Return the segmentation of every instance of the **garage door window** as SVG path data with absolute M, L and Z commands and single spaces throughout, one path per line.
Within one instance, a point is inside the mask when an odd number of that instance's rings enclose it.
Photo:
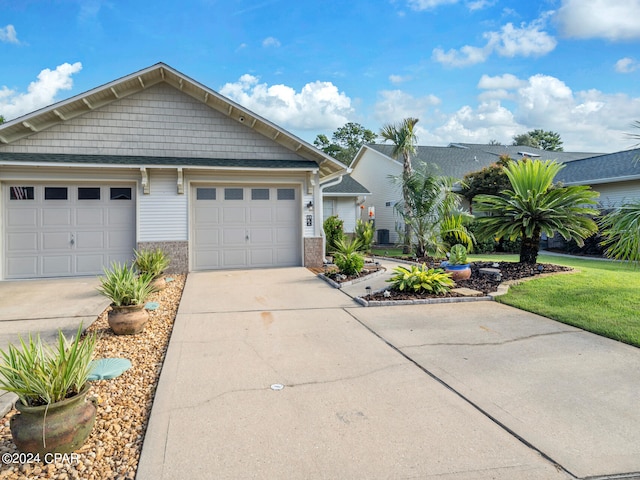
M 267 188 L 253 188 L 251 191 L 251 199 L 254 200 L 269 200 L 269 189 Z
M 241 188 L 225 188 L 225 200 L 243 200 L 243 189 Z
M 132 189 L 123 187 L 112 187 L 110 190 L 110 200 L 132 200 Z
M 78 187 L 78 200 L 100 200 L 101 196 L 100 195 L 100 187 Z
M 44 196 L 45 200 L 68 200 L 68 191 L 67 187 L 45 187 Z
M 279 188 L 277 191 L 277 196 L 278 200 L 295 200 L 295 189 L 291 188 Z
M 203 188 L 197 188 L 196 190 L 196 194 L 197 200 L 216 200 L 216 188 L 205 188 L 201 187 Z
M 10 200 L 34 200 L 34 186 L 15 186 L 10 188 Z

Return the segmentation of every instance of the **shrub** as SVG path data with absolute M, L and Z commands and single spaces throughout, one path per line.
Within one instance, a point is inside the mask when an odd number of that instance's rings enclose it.
M 356 239 L 349 241 L 342 239 L 336 245 L 336 249 L 334 257 L 334 261 L 340 272 L 346 275 L 356 275 L 360 273 L 364 265 L 364 257 L 359 252 L 361 245 Z
M 446 294 L 455 284 L 451 277 L 441 269 L 428 269 L 424 263 L 420 266 L 413 265 L 409 268 L 402 266 L 394 267 L 394 273 L 391 278 L 386 281 L 392 284 L 390 289 L 400 291 L 408 290 L 420 293 L 430 293 L 438 295 Z
M 457 244 L 452 247 L 450 251 L 449 262 L 450 265 L 463 265 L 467 264 L 467 251 L 465 246 L 461 244 Z
M 344 240 L 344 234 L 343 230 L 344 222 L 338 216 L 334 215 L 329 217 L 325 220 L 323 224 L 323 228 L 325 233 L 326 241 L 326 253 L 333 253 L 336 249 L 336 245 L 340 240 Z
M 484 253 L 492 253 L 496 251 L 497 242 L 492 238 L 480 239 L 476 234 L 478 226 L 478 222 L 474 220 L 467 228 L 474 236 L 475 240 L 473 251 L 474 252 L 479 254 Z
M 39 334 L 34 341 L 30 334 L 27 344 L 20 336 L 21 349 L 11 344 L 1 354 L 3 362 L 0 366 L 0 387 L 5 390 L 16 393 L 24 406 L 39 406 L 58 402 L 78 394 L 84 387 L 91 372 L 91 362 L 96 342 L 96 334 L 87 336 L 81 340 L 82 326 L 80 324 L 74 339 L 69 342 L 59 330 L 57 345 L 42 344 Z
M 134 250 L 135 256 L 134 264 L 140 273 L 149 274 L 154 278 L 159 277 L 169 265 L 170 261 L 163 250 L 160 247 L 153 250 L 142 250 L 140 251 Z
M 109 270 L 105 270 L 105 276 L 100 278 L 101 286 L 97 288 L 98 292 L 110 299 L 114 306 L 124 306 L 139 305 L 145 302 L 146 298 L 155 290 L 151 285 L 153 278 L 150 273 L 137 274 L 133 266 L 114 262 Z
M 361 245 L 362 251 L 366 252 L 370 252 L 373 241 L 374 233 L 374 227 L 373 222 L 369 221 L 363 221 L 359 218 L 356 223 L 355 233 L 356 235 L 356 239 Z

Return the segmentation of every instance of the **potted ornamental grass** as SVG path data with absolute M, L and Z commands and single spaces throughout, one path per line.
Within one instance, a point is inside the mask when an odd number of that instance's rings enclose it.
M 19 412 L 10 418 L 10 429 L 14 443 L 21 452 L 37 454 L 56 453 L 70 453 L 80 448 L 85 442 L 93 429 L 96 413 L 94 401 L 87 399 L 89 375 L 91 371 L 91 364 L 97 337 L 93 334 L 81 338 L 82 330 L 81 324 L 71 342 L 59 330 L 57 343 L 53 345 L 44 344 L 39 335 L 35 339 L 30 335 L 26 342 L 20 336 L 20 346 L 10 345 L 0 352 L 0 388 L 18 395 L 15 407 Z
M 164 251 L 160 248 L 155 249 L 139 250 L 134 250 L 135 256 L 134 264 L 138 271 L 142 274 L 150 275 L 152 278 L 151 284 L 156 291 L 164 289 L 166 285 L 166 281 L 163 277 L 164 272 L 171 262 Z
M 467 259 L 467 250 L 465 246 L 461 244 L 456 244 L 451 247 L 448 261 L 444 265 L 446 273 L 449 273 L 454 281 L 466 280 L 471 277 L 471 269 Z
M 111 309 L 108 313 L 108 323 L 113 332 L 117 335 L 130 335 L 142 332 L 149 318 L 149 314 L 145 308 L 145 303 L 149 295 L 155 291 L 151 283 L 153 279 L 151 273 L 144 273 L 138 274 L 135 268 L 131 265 L 114 262 L 109 270 L 105 270 L 105 275 L 99 279 L 101 284 L 97 291 L 111 300 Z

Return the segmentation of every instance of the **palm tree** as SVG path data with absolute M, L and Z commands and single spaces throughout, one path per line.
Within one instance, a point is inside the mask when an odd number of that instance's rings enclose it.
M 583 245 L 583 240 L 597 231 L 597 225 L 591 217 L 597 215 L 599 211 L 589 206 L 596 204 L 597 192 L 592 191 L 589 186 L 573 186 L 563 187 L 553 184 L 553 179 L 564 166 L 550 160 L 544 161 L 527 159 L 519 162 L 513 162 L 504 167 L 512 188 L 502 191 L 500 196 L 494 195 L 479 195 L 474 198 L 474 211 L 487 213 L 490 215 L 477 218 L 479 226 L 478 236 L 486 238 L 506 238 L 510 240 L 522 239 L 520 254 L 520 263 L 536 264 L 542 232 L 551 237 L 557 232 L 566 240 L 575 240 L 579 246 Z
M 392 142 L 394 146 L 391 154 L 395 157 L 402 155 L 403 161 L 403 185 L 402 190 L 404 203 L 407 209 L 409 205 L 408 193 L 405 185 L 405 181 L 412 173 L 411 155 L 416 154 L 416 148 L 417 138 L 415 132 L 415 126 L 420 119 L 409 117 L 396 124 L 387 124 L 383 126 L 380 132 L 380 136 L 386 141 Z M 410 227 L 405 223 L 404 253 L 409 253 L 409 247 Z M 410 212 L 405 209 L 405 216 L 409 216 Z
M 633 262 L 640 263 L 640 200 L 625 204 L 605 216 L 601 222 L 601 227 L 605 240 L 601 243 L 606 249 L 605 254 L 611 258 Z
M 415 240 L 417 258 L 427 255 L 439 257 L 444 255 L 447 246 L 444 237 L 454 238 L 457 243 L 464 243 L 471 249 L 475 237 L 465 228 L 465 222 L 473 217 L 460 210 L 461 196 L 451 190 L 457 180 L 451 177 L 439 176 L 432 173 L 426 164 L 422 164 L 420 168 L 410 173 L 408 177 L 403 176 L 393 177 L 396 182 L 402 182 L 407 198 L 399 203 L 395 207 L 402 217 L 405 224 L 409 229 L 409 239 Z

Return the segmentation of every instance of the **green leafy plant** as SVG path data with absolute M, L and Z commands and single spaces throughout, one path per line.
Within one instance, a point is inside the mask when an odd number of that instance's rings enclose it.
M 100 278 L 101 286 L 97 288 L 98 292 L 110 299 L 114 306 L 124 306 L 139 305 L 145 302 L 147 298 L 155 290 L 151 284 L 153 277 L 150 273 L 143 273 L 138 275 L 134 267 L 127 264 L 121 264 L 115 261 L 109 270 L 105 270 L 105 275 Z
M 640 263 L 640 201 L 637 200 L 623 205 L 604 216 L 601 222 L 602 232 L 605 238 L 602 244 L 606 249 L 605 253 L 608 257 L 619 260 Z
M 344 231 L 343 233 L 344 222 L 336 215 L 328 217 L 324 222 L 323 227 L 326 239 L 326 253 L 333 253 L 336 249 L 336 245 L 339 241 L 344 240 Z
M 96 344 L 96 334 L 88 335 L 81 339 L 82 325 L 80 325 L 74 338 L 69 342 L 61 331 L 59 331 L 57 344 L 53 345 L 44 344 L 39 335 L 34 339 L 30 334 L 27 343 L 20 337 L 21 349 L 10 343 L 7 349 L 0 352 L 2 359 L 0 366 L 0 388 L 17 394 L 21 402 L 26 406 L 40 406 L 58 402 L 76 395 L 82 391 L 91 372 L 90 364 Z
M 356 239 L 349 241 L 342 239 L 336 243 L 336 249 L 334 257 L 334 261 L 340 272 L 346 275 L 357 275 L 362 271 L 364 264 L 364 257 L 359 252 L 361 248 L 361 244 Z
M 356 223 L 355 233 L 357 241 L 360 243 L 363 252 L 370 252 L 372 246 L 374 234 L 374 227 L 373 222 L 369 221 L 363 221 L 359 218 Z
M 425 263 L 420 266 L 413 265 L 408 268 L 403 266 L 394 267 L 394 274 L 386 281 L 391 283 L 391 290 L 403 291 L 407 290 L 419 293 L 430 293 L 438 295 L 446 294 L 455 284 L 451 277 L 441 269 L 428 269 Z
M 135 256 L 134 264 L 140 273 L 148 273 L 154 278 L 159 277 L 169 265 L 170 261 L 164 251 L 160 248 L 144 250 L 134 250 Z
M 449 265 L 463 265 L 467 264 L 467 250 L 465 246 L 461 244 L 456 244 L 450 248 Z

